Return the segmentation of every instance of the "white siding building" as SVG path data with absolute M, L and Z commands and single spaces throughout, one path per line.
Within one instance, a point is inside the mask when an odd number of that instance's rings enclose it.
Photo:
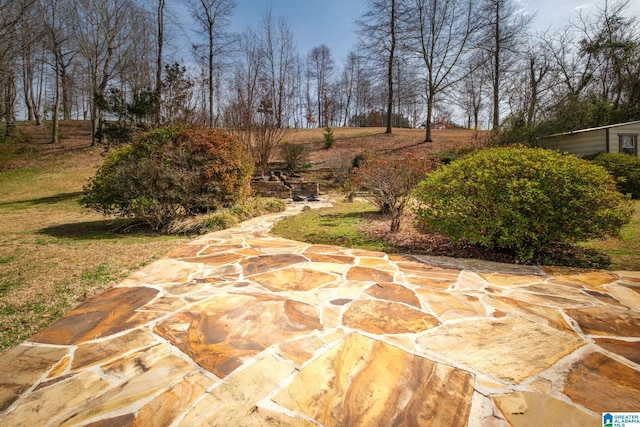
M 612 153 L 619 153 L 624 152 L 638 157 L 638 136 L 640 133 L 640 121 L 624 123 L 580 130 L 547 136 L 539 140 L 539 145 L 543 147 L 582 156 L 603 152 Z

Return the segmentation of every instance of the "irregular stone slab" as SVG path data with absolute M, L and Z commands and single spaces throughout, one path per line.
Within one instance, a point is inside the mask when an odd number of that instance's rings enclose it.
M 172 259 L 189 258 L 197 256 L 203 250 L 209 246 L 207 244 L 199 243 L 192 244 L 185 244 L 173 249 L 162 257 L 165 259 Z
M 618 274 L 600 270 L 594 271 L 584 270 L 565 267 L 557 267 L 540 267 L 545 273 L 558 279 L 563 279 L 581 284 L 591 288 L 596 288 L 602 285 L 614 282 L 620 279 Z
M 527 286 L 519 289 L 519 290 L 538 294 L 546 296 L 555 296 L 582 303 L 592 305 L 597 305 L 600 299 L 594 296 L 595 295 L 590 294 L 588 289 L 577 288 L 555 284 L 549 283 L 551 284 L 539 284 Z
M 316 262 L 312 262 L 308 264 L 307 263 L 306 268 L 317 271 L 328 273 L 332 273 L 341 276 L 345 274 L 351 267 L 351 264 L 326 263 Z
M 400 302 L 419 308 L 421 308 L 420 302 L 414 292 L 401 285 L 393 283 L 379 283 L 368 288 L 365 293 L 376 298 L 393 302 Z
M 624 305 L 629 308 L 640 311 L 640 294 L 636 291 L 629 287 L 620 285 L 611 285 L 606 287 L 608 292 Z
M 145 314 L 136 313 L 136 309 L 142 307 L 154 298 L 159 292 L 155 289 L 144 287 L 117 287 L 108 290 L 66 314 L 49 327 L 35 334 L 30 340 L 37 342 L 64 345 L 78 344 L 134 328 L 159 315 L 151 313 Z
M 462 271 L 459 275 L 457 282 L 453 287 L 453 289 L 461 291 L 476 291 L 483 292 L 488 285 L 488 284 L 481 276 L 474 272 L 468 271 Z
M 598 352 L 587 355 L 583 360 L 576 362 L 571 366 L 566 379 L 563 392 L 573 401 L 597 413 L 608 412 L 630 412 L 637 411 L 640 406 L 640 393 L 638 393 L 638 384 L 640 384 L 640 373 L 624 364 L 610 358 Z
M 583 292 L 597 299 L 601 302 L 605 304 L 609 304 L 618 306 L 622 306 L 624 305 L 617 300 L 617 299 L 610 295 L 606 293 L 598 291 L 586 289 Z
M 184 410 L 190 406 L 196 400 L 212 385 L 213 381 L 206 377 L 200 373 L 195 373 L 177 384 L 141 408 L 135 418 L 134 427 L 140 427 L 169 425 L 183 414 Z
M 579 426 L 595 426 L 600 425 L 600 418 L 592 415 L 574 406 L 546 394 L 529 392 L 518 392 L 505 395 L 497 396 L 492 397 L 497 406 L 501 411 L 512 427 L 529 427 L 552 426 L 572 427 Z M 516 407 L 512 405 L 518 400 L 522 406 Z
M 179 296 L 199 291 L 204 285 L 192 282 L 191 283 L 187 283 L 175 285 L 168 286 L 163 288 L 166 293 L 172 295 L 179 295 Z
M 260 251 L 252 248 L 243 248 L 245 249 L 241 249 L 234 251 L 234 252 L 243 256 L 248 257 L 258 256 L 264 254 Z
M 545 294 L 545 293 L 530 292 L 518 290 L 513 290 L 515 291 L 503 292 L 504 296 L 531 304 L 533 304 L 555 308 L 564 308 L 569 309 L 573 308 L 588 307 L 598 303 L 597 300 L 585 294 L 576 294 L 572 295 L 566 294 L 564 296 L 554 295 L 550 292 Z
M 0 413 L 7 408 L 26 390 L 31 387 L 34 383 L 59 362 L 68 353 L 68 349 L 62 348 L 39 347 L 19 345 L 9 349 L 2 353 L 2 362 L 0 365 Z
M 281 359 L 277 359 L 271 355 L 266 356 L 231 377 L 222 384 L 214 389 L 196 404 L 186 415 L 179 425 L 184 426 L 204 426 L 208 425 L 231 426 L 247 425 L 244 420 L 256 409 L 257 403 L 264 398 L 272 391 L 275 385 L 290 375 L 295 370 L 294 366 Z
M 182 359 L 172 355 L 169 347 L 165 345 L 158 345 L 147 350 L 134 353 L 122 359 L 103 367 L 103 371 L 114 380 L 119 380 L 114 387 L 83 405 L 79 405 L 66 415 L 60 424 L 62 426 L 80 425 L 95 418 L 104 418 L 115 411 L 133 405 L 139 408 L 152 397 L 168 389 L 193 371 L 193 366 Z
M 478 273 L 484 280 L 493 285 L 505 287 L 519 286 L 543 282 L 546 278 L 545 276 L 537 275 L 517 275 L 501 273 Z
M 555 329 L 519 318 L 483 319 L 462 320 L 453 324 L 446 324 L 433 331 L 428 331 L 417 340 L 418 348 L 442 354 L 452 360 L 471 367 L 494 378 L 510 382 L 519 383 L 556 363 L 560 359 L 585 344 L 574 336 L 561 332 Z
M 637 288 L 640 284 L 640 272 L 636 271 L 616 271 L 615 274 L 618 274 L 623 282 L 629 285 L 631 285 Z
M 350 250 L 346 248 L 338 247 L 340 246 L 321 245 L 315 244 L 317 245 L 312 245 L 307 248 L 304 253 L 307 254 L 313 253 L 318 254 L 343 255 L 349 256 L 353 258 L 350 254 Z
M 184 307 L 186 304 L 182 298 L 170 297 L 160 297 L 145 305 L 142 309 L 145 311 L 149 311 L 165 313 L 170 312 L 176 311 Z
M 137 329 L 129 333 L 108 340 L 95 343 L 82 344 L 75 350 L 71 370 L 83 369 L 92 366 L 106 363 L 108 361 L 120 357 L 133 350 L 146 347 L 154 343 L 154 339 L 147 330 Z
M 242 364 L 244 360 L 259 353 L 267 347 L 322 328 L 320 323 L 318 310 L 310 305 L 269 295 L 239 295 L 228 294 L 210 298 L 186 311 L 177 313 L 154 328 L 155 332 L 159 334 L 193 358 L 198 364 L 223 379 Z
M 292 252 L 301 251 L 308 247 L 310 244 L 284 239 L 278 238 L 271 236 L 267 237 L 263 237 L 259 239 L 247 239 L 246 243 L 255 249 L 257 249 L 266 254 L 291 254 Z
M 352 255 L 359 257 L 380 258 L 386 258 L 387 254 L 383 252 L 375 251 L 360 250 L 356 249 L 349 250 Z
M 91 401 L 97 395 L 111 385 L 95 373 L 88 371 L 67 378 L 50 386 L 39 389 L 30 394 L 17 408 L 2 419 L 2 424 L 6 426 L 13 425 L 23 425 L 27 423 L 35 426 L 44 425 L 55 420 L 64 414 Z
M 343 316 L 343 324 L 346 326 L 375 334 L 387 334 L 418 333 L 436 326 L 441 323 L 436 318 L 430 315 L 402 304 L 379 301 L 361 300 L 353 303 L 346 311 Z
M 442 292 L 433 290 L 429 291 L 422 289 L 418 289 L 417 292 L 433 311 L 442 319 L 449 320 L 467 317 L 483 317 L 487 315 L 486 309 L 476 296 L 472 296 L 463 294 Z
M 125 414 L 127 415 L 117 416 L 110 418 L 97 421 L 92 423 L 86 424 L 82 427 L 114 427 L 116 426 L 121 427 L 130 426 L 134 425 L 135 421 L 135 416 L 132 414 Z
M 304 252 L 304 256 L 313 262 L 326 263 L 349 264 L 353 264 L 355 259 L 354 257 L 345 255 L 336 255 L 317 253 L 311 252 L 308 250 Z
M 401 260 L 416 260 L 422 263 L 437 267 L 440 267 L 446 269 L 456 269 L 461 270 L 463 267 L 461 263 L 457 259 L 452 257 L 438 256 L 414 255 L 409 256 L 405 257 Z M 401 261 L 399 258 L 397 261 Z
M 275 255 L 263 255 L 246 259 L 244 259 L 241 263 L 245 277 L 287 267 L 293 264 L 301 263 L 309 261 L 305 257 L 293 254 L 279 254 Z
M 47 379 L 48 379 L 60 376 L 67 372 L 71 360 L 70 356 L 66 356 L 62 358 L 62 359 L 57 365 L 53 367 L 49 373 L 48 372 Z
M 239 249 L 243 249 L 244 247 L 240 242 L 235 244 L 211 244 L 199 254 L 203 256 L 206 255 L 216 254 L 222 252 L 230 251 Z
M 456 283 L 456 281 L 447 280 L 441 279 L 436 279 L 428 277 L 422 276 L 410 275 L 404 274 L 404 281 L 408 284 L 422 287 L 440 289 L 448 289 L 453 287 Z
M 595 343 L 601 347 L 613 353 L 620 355 L 637 364 L 640 365 L 640 341 L 625 341 L 607 338 L 595 338 Z
M 316 351 L 321 348 L 324 344 L 322 340 L 314 335 L 313 335 L 297 340 L 281 343 L 278 347 L 278 353 L 279 355 L 292 361 L 299 367 L 313 357 Z
M 196 275 L 201 269 L 200 265 L 169 259 L 162 259 L 152 263 L 133 273 L 121 282 L 124 285 L 138 285 L 143 284 L 159 285 L 171 283 L 185 283 L 190 281 L 192 277 Z
M 400 271 L 406 274 L 423 277 L 436 280 L 457 281 L 460 271 L 460 270 L 441 268 L 415 262 L 413 263 L 396 263 Z
M 393 274 L 389 272 L 373 268 L 356 266 L 351 268 L 350 268 L 347 274 L 347 279 L 357 281 L 380 282 L 393 282 L 394 280 Z
M 337 328 L 342 326 L 342 313 L 343 309 L 342 306 L 330 304 L 325 304 L 322 308 L 322 324 L 325 329 L 333 328 Z
M 292 267 L 282 269 L 253 276 L 251 280 L 274 292 L 301 291 L 305 291 L 318 288 L 336 280 L 337 276 L 309 269 L 296 268 Z
M 364 257 L 359 259 L 358 264 L 361 267 L 368 267 L 380 269 L 388 271 L 395 271 L 395 268 L 390 264 L 388 260 L 381 258 L 370 258 Z
M 477 272 L 495 272 L 512 274 L 517 275 L 542 275 L 543 273 L 538 267 L 534 266 L 501 263 L 477 259 L 458 259 L 459 263 L 461 263 L 464 269 Z
M 618 307 L 609 306 L 605 307 L 600 306 L 575 309 L 568 309 L 564 312 L 576 321 L 585 333 L 596 335 L 608 335 L 630 337 L 640 337 L 640 312 Z
M 387 425 L 422 425 L 467 426 L 473 391 L 473 378 L 471 374 L 405 352 L 395 347 L 355 334 L 350 334 L 339 344 L 300 371 L 291 383 L 275 395 L 273 401 L 289 410 L 306 415 L 327 426 L 354 425 L 382 426 Z
M 220 266 L 233 263 L 245 257 L 235 253 L 224 252 L 222 253 L 217 253 L 210 255 L 202 256 L 191 258 L 183 259 L 184 262 L 196 263 L 200 263 L 209 266 Z
M 499 296 L 490 296 L 483 299 L 486 303 L 499 310 L 506 313 L 511 313 L 519 316 L 531 321 L 544 324 L 559 330 L 570 333 L 574 333 L 574 331 L 557 309 L 526 303 L 526 302 Z

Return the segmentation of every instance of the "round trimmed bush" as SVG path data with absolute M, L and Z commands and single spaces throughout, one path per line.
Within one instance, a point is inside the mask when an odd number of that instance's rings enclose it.
M 619 191 L 625 194 L 630 194 L 633 199 L 640 199 L 640 158 L 624 153 L 602 153 L 591 160 L 596 164 L 605 168 L 613 175 L 616 180 Z
M 514 251 L 521 261 L 531 260 L 536 252 L 553 244 L 565 244 L 618 233 L 621 226 L 629 221 L 632 210 L 629 200 L 617 191 L 613 179 L 604 168 L 577 157 L 539 148 L 506 147 L 482 150 L 432 172 L 419 185 L 415 193 L 422 204 L 418 209 L 419 226 L 425 231 L 442 233 L 455 241 Z
M 112 152 L 85 188 L 85 194 L 82 201 L 84 205 L 105 214 L 142 220 L 156 230 L 165 228 L 172 220 L 211 211 L 231 205 L 249 194 L 253 162 L 239 141 L 226 134 L 215 130 L 202 130 L 167 127 L 155 130 L 138 138 L 130 145 Z

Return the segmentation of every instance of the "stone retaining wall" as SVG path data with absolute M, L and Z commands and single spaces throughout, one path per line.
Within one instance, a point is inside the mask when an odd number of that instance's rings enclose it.
M 252 182 L 251 185 L 253 192 L 257 195 L 263 197 L 271 197 L 285 199 L 290 199 L 293 197 L 292 190 L 283 183 L 279 181 L 259 181 L 257 182 Z
M 286 184 L 281 181 L 257 181 L 251 183 L 252 189 L 256 195 L 264 197 L 272 197 L 284 199 L 290 199 L 296 196 L 299 197 L 319 197 L 319 184 L 316 182 L 297 182 Z

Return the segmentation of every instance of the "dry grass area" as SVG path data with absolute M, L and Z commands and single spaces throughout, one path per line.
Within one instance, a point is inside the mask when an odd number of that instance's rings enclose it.
M 342 169 L 350 166 L 354 158 L 358 155 L 368 151 L 382 155 L 405 151 L 412 151 L 433 153 L 472 147 L 480 147 L 484 145 L 487 133 L 482 131 L 464 130 L 433 130 L 433 142 L 425 143 L 425 131 L 421 129 L 393 129 L 393 134 L 385 134 L 385 128 L 337 128 L 333 130 L 336 142 L 331 149 L 324 149 L 324 129 L 311 129 L 290 131 L 285 138 L 288 142 L 297 143 L 303 143 L 307 146 L 308 156 L 307 160 L 312 162 L 316 171 L 321 170 L 329 171 Z
M 101 162 L 103 149 L 99 147 L 90 147 L 90 138 L 85 123 L 74 123 L 62 129 L 63 140 L 57 145 L 44 144 L 34 129 L 19 129 L 29 136 L 30 143 L 20 142 L 11 147 L 0 147 L 6 155 L 0 174 L 0 350 L 10 347 L 51 323 L 67 311 L 120 280 L 130 272 L 159 257 L 186 239 L 142 234 L 121 235 L 113 231 L 118 222 L 86 210 L 77 203 L 83 186 Z

